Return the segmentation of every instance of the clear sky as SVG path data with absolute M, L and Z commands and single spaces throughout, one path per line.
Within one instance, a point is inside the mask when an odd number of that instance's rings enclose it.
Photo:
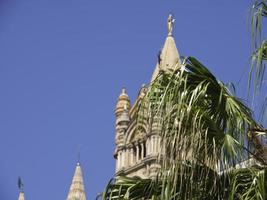
M 114 174 L 114 106 L 122 87 L 126 87 L 127 91 L 133 102 L 141 85 L 149 82 L 157 60 L 157 53 L 164 43 L 167 33 L 166 22 L 169 12 L 176 18 L 173 34 L 180 54 L 184 56 L 192 55 L 204 63 L 222 81 L 235 83 L 242 98 L 246 96 L 246 84 L 251 46 L 248 20 L 250 1 L 238 0 L 211 1 L 207 0 L 179 0 L 173 1 L 145 0 L 115 0 L 111 1 L 95 0 L 0 0 L 0 7 L 0 196 L 0 200 L 9 200 L 18 198 L 17 179 L 19 175 L 24 179 L 26 200 L 58 200 L 66 198 L 74 171 L 77 159 L 78 146 L 81 146 L 81 161 L 88 200 L 94 199 L 97 193 L 102 191 L 108 181 Z

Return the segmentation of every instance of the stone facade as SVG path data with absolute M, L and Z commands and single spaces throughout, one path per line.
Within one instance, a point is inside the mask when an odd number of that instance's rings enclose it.
M 116 175 L 138 176 L 144 178 L 154 176 L 156 171 L 160 166 L 157 161 L 157 158 L 160 151 L 160 137 L 156 134 L 148 133 L 145 128 L 141 131 L 136 128 L 137 123 L 136 110 L 145 92 L 145 87 L 142 87 L 138 97 L 133 107 L 130 106 L 130 100 L 124 88 L 121 94 L 119 97 L 115 112 L 116 116 L 116 147 L 115 151 L 114 156 L 116 160 Z
M 115 110 L 116 122 L 115 126 L 116 131 L 115 138 L 116 148 L 114 153 L 114 157 L 116 160 L 116 175 L 125 175 L 131 177 L 137 176 L 143 178 L 151 178 L 155 177 L 157 172 L 160 167 L 160 162 L 158 158 L 161 153 L 161 139 L 155 127 L 148 128 L 144 126 L 141 130 L 137 128 L 137 121 L 138 115 L 137 111 L 142 99 L 146 92 L 147 86 L 142 86 L 139 92 L 138 96 L 133 105 L 131 105 L 130 100 L 125 89 L 123 89 L 117 101 L 117 104 Z M 181 66 L 179 54 L 172 34 L 173 24 L 174 21 L 170 15 L 168 19 L 168 35 L 165 41 L 165 43 L 158 57 L 158 61 L 152 77 L 151 82 L 155 79 L 160 71 L 173 69 Z

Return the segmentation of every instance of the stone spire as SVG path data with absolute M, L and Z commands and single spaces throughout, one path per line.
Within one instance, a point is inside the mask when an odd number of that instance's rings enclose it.
M 76 166 L 75 172 L 72 180 L 72 184 L 71 184 L 67 199 L 68 200 L 86 200 L 86 196 L 83 181 L 83 179 L 81 167 L 79 161 Z
M 18 200 L 25 200 L 24 189 L 24 185 L 20 176 L 18 179 L 18 185 L 19 191 L 20 191 Z
M 20 191 L 18 200 L 25 200 L 25 196 L 23 191 Z
M 156 78 L 160 70 L 164 70 L 163 71 L 167 70 L 174 69 L 177 67 L 181 66 L 181 63 L 179 54 L 176 46 L 175 41 L 172 35 L 174 19 L 173 20 L 172 15 L 169 15 L 168 20 L 168 24 L 167 22 L 168 28 L 168 35 L 165 41 L 165 43 L 162 49 L 159 53 L 158 58 L 158 62 L 156 66 L 155 70 L 152 76 L 151 83 Z

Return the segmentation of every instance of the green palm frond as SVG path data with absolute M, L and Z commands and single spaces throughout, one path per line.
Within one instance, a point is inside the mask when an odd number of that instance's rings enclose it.
M 254 53 L 252 55 L 252 62 L 250 70 L 249 86 L 249 88 L 253 79 L 254 81 L 254 92 L 255 92 L 260 88 L 261 88 L 263 80 L 265 73 L 265 66 L 267 59 L 267 43 L 266 38 L 262 38 L 262 29 L 263 23 L 262 19 L 267 17 L 267 1 L 265 0 L 260 0 L 254 2 L 252 9 L 251 25 L 252 27 L 252 39 L 254 48 L 253 49 Z M 254 77 L 252 80 L 252 76 L 254 72 Z
M 132 178 L 119 176 L 114 179 L 112 179 L 108 185 L 102 198 L 104 200 L 108 200 L 115 199 L 113 200 L 124 199 L 129 199 L 133 200 L 148 199 L 156 198 L 160 195 L 161 189 L 160 190 L 161 184 L 157 182 L 157 180 L 146 179 L 142 179 L 137 177 Z
M 190 174 L 192 176 L 179 176 L 180 181 L 187 186 L 186 188 L 176 185 L 177 174 L 188 171 L 182 161 L 190 162 L 190 171 L 194 172 L 199 165 L 203 165 L 215 171 L 226 170 L 234 165 L 239 160 L 244 159 L 247 154 L 245 146 L 248 129 L 258 126 L 252 117 L 251 112 L 241 101 L 232 94 L 225 84 L 217 80 L 209 70 L 193 57 L 189 57 L 184 60 L 183 70 L 179 69 L 167 72 L 162 72 L 154 82 L 148 89 L 147 95 L 144 99 L 144 105 L 140 111 L 139 115 L 146 113 L 147 116 L 153 116 L 153 120 L 157 123 L 157 128 L 164 142 L 166 156 L 163 157 L 163 171 L 168 171 L 167 177 L 163 176 L 163 185 L 172 182 L 172 189 L 180 189 L 175 194 L 177 199 L 191 199 L 193 194 L 195 194 L 196 186 L 194 180 L 194 173 Z M 218 194 L 216 186 L 221 181 L 215 182 L 213 187 L 209 187 L 209 193 L 213 195 Z M 205 177 L 209 174 L 204 170 L 200 173 Z M 202 191 L 206 191 L 208 188 L 200 187 Z M 177 173 L 176 169 L 180 169 L 179 173 Z M 169 199 L 173 194 L 171 192 Z
M 189 57 L 184 60 L 182 67 L 171 71 L 161 72 L 155 80 L 147 89 L 147 92 L 140 105 L 138 113 L 138 124 L 143 127 L 144 125 L 148 126 L 147 130 L 156 131 L 162 138 L 162 145 L 164 154 L 161 158 L 162 162 L 162 168 L 156 180 L 144 179 L 130 179 L 121 177 L 117 177 L 115 182 L 109 185 L 104 199 L 150 199 L 173 200 L 179 199 L 183 200 L 188 199 L 227 199 L 229 191 L 234 191 L 230 188 L 233 180 L 229 177 L 227 172 L 232 170 L 236 163 L 246 158 L 248 153 L 247 142 L 247 134 L 250 129 L 257 128 L 261 128 L 253 118 L 250 109 L 241 102 L 242 101 L 233 95 L 225 84 L 221 82 L 203 65 L 193 57 Z
M 182 199 L 205 200 L 214 200 L 218 199 L 233 200 L 265 200 L 267 196 L 267 175 L 266 177 L 267 170 L 263 168 L 256 168 L 254 167 L 241 169 L 232 169 L 222 174 L 218 174 L 210 169 L 206 168 L 203 166 L 198 166 L 194 171 L 195 176 L 192 178 L 190 166 L 190 163 L 183 163 L 187 169 L 185 172 L 179 171 L 175 184 L 179 187 L 173 188 L 174 183 L 169 180 L 165 182 L 158 179 L 153 180 L 151 179 L 116 177 L 116 181 L 113 181 L 108 185 L 107 190 L 102 199 L 105 200 L 159 200 L 175 200 Z M 194 188 L 192 193 L 188 193 L 188 187 L 192 187 L 181 182 L 181 175 L 191 180 L 192 184 Z M 202 170 L 208 170 L 208 176 L 203 176 Z M 217 180 L 216 186 L 214 180 Z M 213 188 L 213 191 L 210 189 Z
M 252 33 L 252 37 L 255 48 L 258 46 L 258 40 L 261 40 L 262 24 L 262 19 L 263 17 L 267 17 L 267 1 L 265 0 L 258 0 L 254 1 L 251 11 L 251 17 Z
M 237 199 L 244 200 L 265 200 L 267 197 L 267 171 L 266 169 L 250 168 L 246 168 L 244 169 L 237 169 L 233 170 L 229 173 L 226 175 L 228 176 L 230 181 L 229 190 L 229 200 L 233 200 Z
M 252 55 L 252 63 L 250 71 L 250 83 L 252 79 L 251 75 L 252 77 L 253 70 L 254 72 L 254 90 L 258 91 L 256 90 L 258 89 L 257 87 L 261 88 L 262 84 L 264 80 L 265 70 L 267 58 L 267 41 L 262 41 L 262 43 L 257 48 Z
M 203 139 L 205 132 L 209 140 L 212 144 L 214 138 L 218 144 L 224 145 L 222 143 L 229 142 L 230 136 L 239 142 L 241 137 L 244 141 L 239 144 L 243 146 L 248 127 L 253 127 L 257 124 L 251 116 L 251 112 L 239 99 L 232 95 L 226 86 L 212 75 L 207 68 L 194 58 L 190 57 L 186 59 L 183 72 L 179 69 L 173 72 L 162 73 L 155 82 L 150 87 L 139 115 L 146 114 L 150 111 L 154 118 L 159 118 L 158 124 L 160 128 L 160 132 L 165 139 L 170 138 L 172 143 L 174 138 L 180 138 L 177 134 L 184 134 L 200 132 L 199 139 Z

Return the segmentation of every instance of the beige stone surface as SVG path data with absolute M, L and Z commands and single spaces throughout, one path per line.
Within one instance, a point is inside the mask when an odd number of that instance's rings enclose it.
M 18 200 L 25 200 L 25 196 L 23 191 L 22 190 L 19 194 L 19 196 Z
M 152 76 L 151 83 L 156 78 L 160 70 L 164 70 L 162 71 L 169 70 L 179 68 L 181 65 L 180 57 L 176 46 L 175 41 L 172 35 L 168 35 L 166 39 L 162 50 L 160 56 L 160 63 L 157 63 L 155 70 Z
M 82 171 L 81 167 L 79 163 L 77 163 L 75 171 L 70 188 L 67 198 L 67 200 L 86 200 L 86 196 L 84 187 Z

